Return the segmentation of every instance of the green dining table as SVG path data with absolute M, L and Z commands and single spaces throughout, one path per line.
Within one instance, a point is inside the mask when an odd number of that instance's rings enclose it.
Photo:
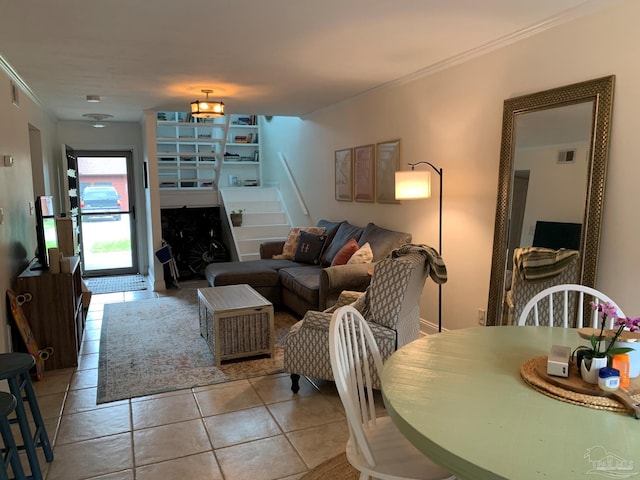
M 427 456 L 463 480 L 506 479 L 512 480 L 529 479 L 561 480 L 621 478 L 640 478 L 640 421 L 627 413 L 597 409 L 569 403 L 546 395 L 533 388 L 521 378 L 520 365 L 532 358 L 548 354 L 552 345 L 576 346 L 580 343 L 577 330 L 553 327 L 501 326 L 460 329 L 422 337 L 396 351 L 384 364 L 381 381 L 383 398 L 389 415 L 406 438 Z

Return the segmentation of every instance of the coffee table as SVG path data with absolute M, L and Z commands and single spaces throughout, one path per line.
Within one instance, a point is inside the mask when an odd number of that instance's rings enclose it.
M 198 297 L 200 328 L 201 334 L 209 346 L 214 356 L 215 365 L 220 366 L 222 361 L 232 359 L 267 354 L 273 356 L 274 350 L 274 337 L 275 333 L 273 305 L 247 284 L 213 287 L 198 289 Z

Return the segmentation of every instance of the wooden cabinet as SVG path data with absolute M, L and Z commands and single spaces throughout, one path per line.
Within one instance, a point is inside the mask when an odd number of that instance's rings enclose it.
M 70 273 L 63 273 L 53 274 L 46 270 L 36 270 L 32 269 L 36 262 L 32 262 L 18 277 L 17 294 L 31 293 L 32 299 L 23 305 L 24 312 L 29 321 L 34 336 L 40 348 L 50 347 L 54 349 L 53 354 L 45 363 L 46 370 L 76 367 L 85 323 L 84 311 L 82 305 L 82 282 L 79 256 L 69 257 L 70 263 Z

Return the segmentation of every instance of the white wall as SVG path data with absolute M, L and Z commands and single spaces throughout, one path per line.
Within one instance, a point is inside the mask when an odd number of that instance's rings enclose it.
M 323 217 L 332 220 L 346 219 L 361 226 L 372 220 L 382 226 L 412 232 L 414 242 L 437 245 L 438 198 L 392 205 L 339 202 L 334 200 L 334 151 L 354 146 L 401 138 L 401 164 L 426 160 L 444 168 L 443 256 L 448 267 L 449 281 L 443 287 L 443 326 L 450 329 L 477 325 L 477 309 L 487 307 L 497 188 L 503 101 L 508 98 L 612 74 L 616 75 L 614 110 L 597 287 L 616 300 L 628 315 L 640 315 L 640 297 L 636 292 L 640 268 L 637 237 L 640 232 L 636 204 L 637 180 L 640 176 L 640 164 L 637 160 L 637 114 L 640 101 L 640 62 L 636 61 L 640 35 L 637 24 L 640 13 L 640 1 L 626 0 L 594 15 L 587 16 L 443 71 L 384 89 L 308 116 L 305 120 L 277 118 L 265 125 L 263 153 L 271 158 L 278 152 L 284 152 L 311 211 L 312 223 Z M 437 322 L 437 287 L 428 281 L 421 300 L 421 316 L 431 322 Z
M 588 145 L 572 145 L 576 149 L 575 162 L 567 164 L 558 164 L 559 152 L 564 149 L 557 146 L 515 150 L 515 170 L 530 170 L 529 184 L 520 242 L 520 247 L 531 246 L 533 241 L 536 222 L 541 221 L 569 222 L 582 224 L 584 220 L 585 202 L 587 195 L 587 188 L 589 165 L 588 158 Z
M 19 107 L 12 104 L 9 77 L 0 69 L 0 207 L 3 211 L 4 221 L 0 227 L 0 352 L 7 352 L 11 349 L 6 327 L 11 323 L 7 315 L 5 290 L 15 288 L 17 275 L 34 256 L 36 246 L 35 227 L 35 216 L 30 213 L 29 204 L 34 202 L 35 196 L 47 193 L 44 184 L 45 174 L 40 174 L 36 192 L 32 180 L 31 150 L 29 134 L 30 125 L 40 132 L 39 152 L 37 152 L 38 161 L 42 166 L 42 172 L 55 171 L 55 125 L 51 118 L 36 105 L 25 92 L 19 91 Z M 14 159 L 14 167 L 5 167 L 2 161 L 3 155 L 11 155 Z

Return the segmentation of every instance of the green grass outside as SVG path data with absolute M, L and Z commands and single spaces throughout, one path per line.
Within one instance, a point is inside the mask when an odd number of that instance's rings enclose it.
M 93 253 L 105 253 L 127 251 L 131 251 L 131 244 L 130 239 L 120 239 L 118 240 L 101 242 L 97 242 L 92 246 L 91 251 Z
M 91 249 L 91 253 L 105 253 L 127 251 L 131 251 L 131 244 L 130 239 L 125 238 L 111 241 L 98 242 L 93 245 Z M 54 248 L 58 247 L 55 222 L 55 219 L 44 219 L 44 224 L 46 244 L 46 248 Z
M 56 227 L 55 223 L 55 219 L 51 218 L 44 218 L 43 225 L 45 233 L 45 239 L 47 251 L 50 248 L 56 248 L 58 247 Z

